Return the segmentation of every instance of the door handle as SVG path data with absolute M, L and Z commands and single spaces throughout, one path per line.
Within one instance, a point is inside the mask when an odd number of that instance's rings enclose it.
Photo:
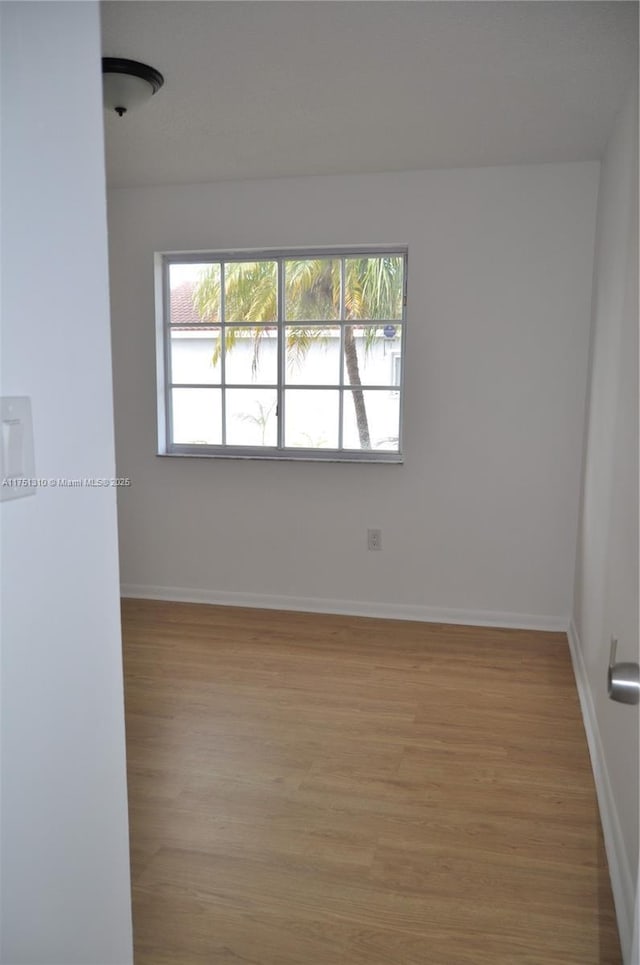
M 640 667 L 638 663 L 628 662 L 616 663 L 617 639 L 612 636 L 611 641 L 608 671 L 607 676 L 608 694 L 611 699 L 618 702 L 635 705 L 640 704 Z

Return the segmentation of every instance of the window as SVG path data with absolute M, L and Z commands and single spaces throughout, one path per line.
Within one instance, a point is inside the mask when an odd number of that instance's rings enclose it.
M 406 324 L 406 249 L 342 249 L 327 251 L 263 251 L 157 255 L 158 315 L 159 450 L 161 454 L 393 462 L 401 462 L 402 363 Z
M 391 375 L 391 385 L 399 387 L 401 383 L 401 353 L 398 351 L 391 351 L 391 364 L 392 368 Z

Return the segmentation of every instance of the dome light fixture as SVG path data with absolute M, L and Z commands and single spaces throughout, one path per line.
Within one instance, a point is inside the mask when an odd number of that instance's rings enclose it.
M 161 73 L 152 67 L 135 61 L 119 58 L 103 57 L 102 62 L 103 84 L 103 98 L 104 106 L 107 111 L 114 111 L 121 117 L 130 110 L 150 99 L 164 84 L 164 79 Z

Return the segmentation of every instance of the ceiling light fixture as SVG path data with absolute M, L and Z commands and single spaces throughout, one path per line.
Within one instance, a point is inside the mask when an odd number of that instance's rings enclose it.
M 119 58 L 104 57 L 102 61 L 103 85 L 103 99 L 105 110 L 114 111 L 121 117 L 130 110 L 150 99 L 164 84 L 164 79 L 161 73 L 152 67 L 135 61 Z

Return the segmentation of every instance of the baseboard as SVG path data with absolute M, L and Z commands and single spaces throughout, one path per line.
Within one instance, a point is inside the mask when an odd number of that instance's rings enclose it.
M 568 621 L 562 618 L 507 612 L 498 612 L 479 610 L 459 610 L 445 608 L 364 601 L 255 594 L 171 587 L 125 584 L 121 588 L 121 596 L 128 598 L 152 599 L 217 605 L 323 613 L 436 623 L 566 632 Z
M 605 848 L 608 862 L 619 933 L 625 962 L 630 961 L 627 957 L 632 944 L 635 892 L 635 888 L 627 856 L 620 822 L 608 770 L 591 691 L 587 676 L 579 638 L 573 619 L 570 620 L 568 636 L 571 655 L 594 777 L 603 831 Z

